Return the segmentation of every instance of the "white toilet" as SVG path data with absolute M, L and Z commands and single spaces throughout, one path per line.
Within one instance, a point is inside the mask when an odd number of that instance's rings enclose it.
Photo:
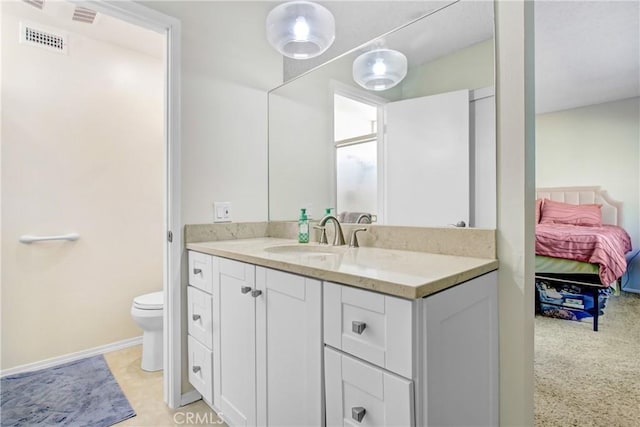
M 135 322 L 143 331 L 142 369 L 146 371 L 157 371 L 163 369 L 163 291 L 145 294 L 135 297 L 131 309 L 131 314 Z

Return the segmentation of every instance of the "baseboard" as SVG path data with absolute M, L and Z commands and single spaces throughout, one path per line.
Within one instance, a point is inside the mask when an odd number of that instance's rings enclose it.
M 195 390 L 190 390 L 189 392 L 182 394 L 181 399 L 180 405 L 181 407 L 189 404 L 201 399 L 202 397 L 200 393 L 194 389 Z
M 0 371 L 0 377 L 47 368 L 69 362 L 97 355 L 119 350 L 137 345 L 142 344 L 142 336 L 139 336 L 105 345 L 73 353 L 44 360 L 7 369 Z

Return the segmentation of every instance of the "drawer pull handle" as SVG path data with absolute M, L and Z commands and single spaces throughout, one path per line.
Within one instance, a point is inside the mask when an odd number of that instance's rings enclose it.
M 197 275 L 201 274 L 202 272 L 202 270 L 197 268 L 194 268 L 193 271 L 194 274 Z
M 352 331 L 357 334 L 360 335 L 361 335 L 366 328 L 366 323 L 364 322 L 356 321 L 352 321 Z
M 193 366 L 192 369 L 193 373 L 199 373 L 197 372 L 201 371 L 201 367 L 199 366 Z
M 201 315 L 197 314 L 193 314 L 192 317 L 193 321 L 198 321 L 201 317 Z
M 366 409 L 362 407 L 353 407 L 352 410 L 352 418 L 358 422 L 361 423 L 366 413 Z
M 242 294 L 246 294 L 250 292 L 253 289 L 250 287 L 246 286 L 242 286 L 241 288 L 241 292 Z
M 257 297 L 261 295 L 262 293 L 262 291 L 260 290 L 253 290 L 251 293 L 252 297 L 256 298 Z

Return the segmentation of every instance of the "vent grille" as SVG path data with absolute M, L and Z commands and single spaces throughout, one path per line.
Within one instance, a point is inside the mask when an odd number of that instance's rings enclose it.
M 77 6 L 74 11 L 72 18 L 72 20 L 92 24 L 94 21 L 96 16 L 96 12 L 90 9 L 78 6 Z
M 39 9 L 43 9 L 44 5 L 44 0 L 22 0 L 26 3 Z
M 23 43 L 44 48 L 48 50 L 67 54 L 67 46 L 66 35 L 64 34 L 49 30 L 39 29 L 32 25 L 21 23 L 21 36 L 20 41 Z

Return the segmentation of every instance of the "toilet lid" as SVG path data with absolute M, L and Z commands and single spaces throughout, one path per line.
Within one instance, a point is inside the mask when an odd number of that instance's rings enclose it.
M 138 296 L 134 298 L 134 306 L 141 309 L 163 309 L 163 292 L 159 291 Z

